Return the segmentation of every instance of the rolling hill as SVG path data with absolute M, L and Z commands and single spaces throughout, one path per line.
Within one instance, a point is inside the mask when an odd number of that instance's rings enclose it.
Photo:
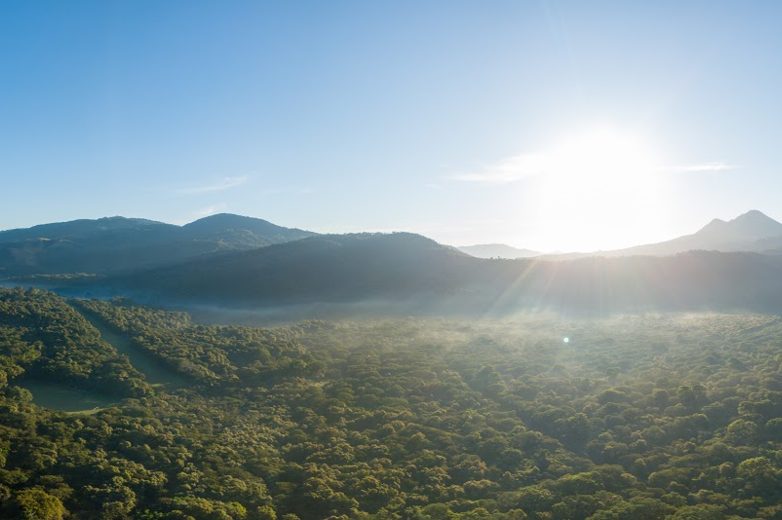
M 135 291 L 149 292 L 169 297 L 224 303 L 297 303 L 309 301 L 347 301 L 365 298 L 405 297 L 422 293 L 444 294 L 462 287 L 470 272 L 480 261 L 422 236 L 408 233 L 381 234 L 368 233 L 343 235 L 324 235 L 253 250 L 217 253 L 179 264 L 142 271 L 111 281 Z
M 141 268 L 170 264 L 220 250 L 245 250 L 296 240 L 315 235 L 310 232 L 278 226 L 264 220 L 227 214 L 208 216 L 182 227 L 144 219 L 114 217 L 49 224 L 0 232 L 0 276 L 83 272 L 105 274 L 130 271 Z
M 782 312 L 782 256 L 748 251 L 717 251 L 705 249 L 769 249 L 782 225 L 755 210 L 728 222 L 715 220 L 695 234 L 661 243 L 591 256 L 552 261 L 544 257 L 511 260 L 478 258 L 411 233 L 323 235 L 277 226 L 266 221 L 234 215 L 215 215 L 181 227 L 142 219 L 111 218 L 54 224 L 0 233 L 0 266 L 9 274 L 86 272 L 105 274 L 108 278 L 83 282 L 101 294 L 129 294 L 140 298 L 249 307 L 321 302 L 414 301 L 432 308 L 454 308 L 471 312 L 510 311 L 520 309 L 545 309 L 593 313 L 657 310 L 752 310 Z
M 457 309 L 467 312 L 504 312 L 529 309 L 595 314 L 671 310 L 746 310 L 782 312 L 782 257 L 755 253 L 693 251 L 672 256 L 592 257 L 558 262 L 533 259 L 505 260 L 475 258 L 416 234 L 398 233 L 321 236 L 250 251 L 222 252 L 170 266 L 146 270 L 108 281 L 118 291 L 170 300 L 244 307 L 285 305 L 318 302 L 355 302 L 368 301 L 413 302 L 434 308 Z

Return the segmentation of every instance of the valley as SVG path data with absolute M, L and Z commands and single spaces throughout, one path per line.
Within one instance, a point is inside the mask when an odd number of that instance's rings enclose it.
M 69 300 L 70 304 L 83 315 L 93 328 L 99 332 L 101 341 L 109 344 L 121 355 L 127 356 L 130 363 L 134 368 L 143 374 L 146 382 L 155 387 L 160 387 L 172 390 L 187 385 L 187 381 L 173 370 L 166 367 L 157 359 L 137 347 L 127 336 L 120 334 L 113 330 L 99 317 L 92 314 L 79 304 L 79 300 Z
M 64 1 L 3 2 L 0 25 L 0 356 L 0 520 L 782 520 L 782 153 L 779 145 L 782 2 L 676 1 L 641 2 L 527 1 Z
M 0 438 L 0 517 L 29 516 L 31 492 L 50 518 L 234 519 L 247 520 L 395 519 L 598 520 L 621 518 L 776 518 L 780 513 L 776 490 L 782 485 L 782 353 L 782 264 L 777 255 L 743 251 L 690 251 L 671 256 L 592 257 L 563 260 L 474 258 L 417 234 L 318 235 L 258 248 L 210 252 L 169 264 L 91 275 L 40 271 L 6 278 L 0 290 Z

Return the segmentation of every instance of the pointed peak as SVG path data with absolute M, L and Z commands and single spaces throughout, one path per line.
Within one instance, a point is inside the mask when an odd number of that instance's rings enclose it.
M 728 223 L 728 222 L 718 218 L 714 218 L 698 232 L 700 233 L 717 230 L 724 228 Z
M 703 237 L 708 236 L 710 240 L 720 241 L 714 245 L 726 244 L 732 242 L 749 241 L 782 235 L 782 224 L 757 210 L 751 210 L 727 222 L 720 219 L 714 219 L 696 234 Z
M 772 230 L 776 231 L 782 229 L 782 224 L 761 212 L 757 210 L 751 210 L 741 215 L 730 221 L 731 225 L 754 230 Z M 782 233 L 782 231 L 780 231 L 774 234 Z
M 758 210 L 751 210 L 747 212 L 740 215 L 730 222 L 753 221 L 774 221 L 774 220 Z

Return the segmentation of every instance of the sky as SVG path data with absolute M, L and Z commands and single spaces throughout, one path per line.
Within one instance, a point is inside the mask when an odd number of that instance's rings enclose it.
M 214 213 L 228 212 L 266 219 L 277 224 L 320 232 L 413 231 L 450 245 L 500 243 L 546 251 L 591 251 L 654 242 L 692 233 L 714 218 L 730 219 L 753 208 L 782 221 L 782 150 L 778 137 L 782 115 L 781 2 L 691 1 L 380 1 L 98 1 L 60 2 L 8 0 L 0 8 L 0 230 L 75 219 L 120 215 L 183 224 Z

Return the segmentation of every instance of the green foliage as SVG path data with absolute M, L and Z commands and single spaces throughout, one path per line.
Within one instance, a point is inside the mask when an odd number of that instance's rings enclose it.
M 61 520 L 66 512 L 65 508 L 59 499 L 39 489 L 24 489 L 17 492 L 13 498 L 16 504 L 16 512 L 23 520 Z
M 149 393 L 149 388 L 142 383 L 143 376 L 129 364 L 128 359 L 120 355 L 112 346 L 100 341 L 100 334 L 74 309 L 62 298 L 50 292 L 18 289 L 0 289 L 0 384 L 0 388 L 19 377 L 56 381 L 75 388 L 88 389 L 100 389 L 102 393 L 139 397 Z
M 5 378 L 0 389 L 0 518 L 91 518 L 293 520 L 354 519 L 658 519 L 780 518 L 782 479 L 782 352 L 782 319 L 765 316 L 663 315 L 588 321 L 534 315 L 500 322 L 399 319 L 357 323 L 310 321 L 273 329 L 198 325 L 185 314 L 140 307 L 127 301 L 68 301 L 43 291 L 0 290 L 0 361 Z M 161 362 L 188 375 L 188 386 L 129 392 L 122 379 L 134 370 L 78 312 L 99 317 Z M 30 373 L 86 388 L 102 387 L 126 398 L 120 406 L 83 414 L 66 414 L 37 407 L 19 383 Z
M 252 385 L 263 385 L 280 378 L 316 375 L 323 367 L 303 349 L 292 342 L 296 332 L 291 330 L 275 330 L 246 327 L 205 326 L 192 324 L 188 315 L 184 313 L 160 311 L 137 306 L 122 298 L 108 302 L 96 300 L 80 301 L 78 305 L 130 338 L 135 347 L 150 354 L 195 383 L 213 386 L 232 387 Z

